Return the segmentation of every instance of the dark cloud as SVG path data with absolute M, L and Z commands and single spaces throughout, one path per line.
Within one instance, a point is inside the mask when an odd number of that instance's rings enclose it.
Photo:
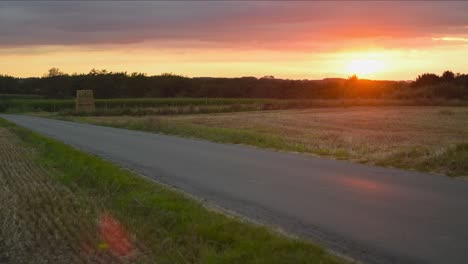
M 230 2 L 226 1 L 214 2 L 117 2 L 108 1 L 100 2 L 0 2 L 0 46 L 55 45 L 83 45 L 169 41 L 187 42 L 202 41 L 214 45 L 244 48 L 252 46 L 269 48 L 294 46 L 300 43 L 308 43 L 313 46 L 322 41 L 353 41 L 370 38 L 381 39 L 416 38 L 447 34 L 459 34 L 468 33 L 468 17 L 466 13 L 468 2 L 383 2 L 296 2 Z

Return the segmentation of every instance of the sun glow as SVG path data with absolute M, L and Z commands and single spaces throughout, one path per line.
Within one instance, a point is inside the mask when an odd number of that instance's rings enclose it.
M 384 62 L 380 60 L 370 59 L 352 59 L 347 66 L 347 72 L 350 74 L 355 74 L 359 76 L 368 77 L 373 74 L 376 73 L 383 71 L 385 68 L 385 64 Z

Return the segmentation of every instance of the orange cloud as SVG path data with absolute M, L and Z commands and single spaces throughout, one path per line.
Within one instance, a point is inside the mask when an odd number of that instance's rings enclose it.
M 442 41 L 459 42 L 468 42 L 468 38 L 460 37 L 442 37 L 438 38 L 432 38 L 433 40 Z

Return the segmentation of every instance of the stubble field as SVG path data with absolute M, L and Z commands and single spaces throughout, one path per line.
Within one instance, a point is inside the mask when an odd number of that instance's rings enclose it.
M 18 138 L 4 127 L 0 127 L 0 259 L 0 263 L 76 263 L 87 262 L 91 263 L 124 262 L 124 258 L 119 258 L 103 248 L 99 251 L 99 246 L 108 247 L 100 236 L 99 215 L 103 210 L 97 201 L 92 201 L 53 179 L 59 174 L 47 170 L 34 162 L 34 151 L 22 146 Z

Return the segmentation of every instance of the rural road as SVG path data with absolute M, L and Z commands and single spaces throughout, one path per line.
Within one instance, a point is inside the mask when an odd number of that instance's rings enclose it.
M 318 242 L 334 250 L 366 263 L 468 263 L 468 181 L 452 179 L 441 176 L 350 163 L 313 157 L 309 155 L 277 152 L 236 145 L 228 145 L 141 132 L 32 117 L 12 115 L 0 115 L 5 119 L 49 137 L 56 139 L 119 164 L 156 180 L 176 187 L 225 208 L 262 222 L 280 227 L 289 232 Z

